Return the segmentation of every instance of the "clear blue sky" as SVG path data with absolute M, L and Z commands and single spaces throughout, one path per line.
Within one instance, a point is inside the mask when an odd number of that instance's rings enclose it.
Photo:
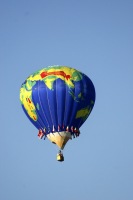
M 0 0 L 0 69 L 1 73 L 0 80 L 1 89 L 0 96 L 1 113 L 0 150 L 0 200 L 51 200 L 55 199 L 62 200 L 133 200 L 133 109 L 132 105 L 133 101 L 133 1 L 131 0 L 66 0 L 25 0 L 21 1 L 17 0 Z M 28 120 L 23 112 L 19 100 L 19 90 L 22 83 L 31 73 L 46 66 L 55 64 L 64 65 L 76 68 L 89 76 L 95 85 L 96 91 L 96 104 L 89 118 L 81 129 L 81 134 L 80 138 L 70 141 L 64 150 L 65 162 L 59 164 L 56 160 L 57 148 L 48 141 L 42 141 L 37 138 L 37 130 Z

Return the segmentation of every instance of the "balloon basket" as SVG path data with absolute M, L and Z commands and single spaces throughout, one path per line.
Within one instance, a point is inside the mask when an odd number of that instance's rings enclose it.
M 57 161 L 62 162 L 64 161 L 64 157 L 63 154 L 59 154 L 61 153 L 57 154 L 57 158 L 56 156 Z

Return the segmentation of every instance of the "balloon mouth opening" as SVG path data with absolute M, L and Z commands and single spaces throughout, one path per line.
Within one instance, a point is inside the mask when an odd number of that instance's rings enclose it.
M 59 148 L 63 150 L 65 146 L 69 139 L 72 139 L 71 133 L 69 132 L 64 131 L 60 132 L 56 132 L 48 134 L 47 133 L 47 138 L 54 144 L 56 144 Z

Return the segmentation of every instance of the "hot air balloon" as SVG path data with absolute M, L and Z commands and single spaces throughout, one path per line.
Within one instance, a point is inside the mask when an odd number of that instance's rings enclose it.
M 95 101 L 95 89 L 93 84 L 89 77 L 81 72 L 73 68 L 65 66 L 59 66 L 50 66 L 37 71 L 29 76 L 21 86 L 20 91 L 20 101 L 23 109 L 26 115 L 33 124 L 38 130 L 38 137 L 42 139 L 42 138 L 46 138 L 58 146 L 59 150 L 57 157 L 57 161 L 64 161 L 64 157 L 62 151 L 67 143 L 70 139 L 78 137 L 80 134 L 80 128 L 86 120 L 90 114 L 93 108 Z

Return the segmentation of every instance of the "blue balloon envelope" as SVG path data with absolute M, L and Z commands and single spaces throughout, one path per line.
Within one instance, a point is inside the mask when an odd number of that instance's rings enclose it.
M 29 76 L 22 85 L 20 89 L 20 99 L 22 107 L 25 113 L 29 119 L 39 131 L 38 135 L 40 138 L 47 137 L 51 142 L 56 144 L 60 149 L 63 149 L 68 140 L 73 137 L 77 137 L 80 133 L 79 129 L 86 120 L 90 114 L 93 108 L 95 101 L 95 89 L 93 84 L 89 77 L 75 69 L 69 67 L 63 66 L 51 66 L 39 70 Z

